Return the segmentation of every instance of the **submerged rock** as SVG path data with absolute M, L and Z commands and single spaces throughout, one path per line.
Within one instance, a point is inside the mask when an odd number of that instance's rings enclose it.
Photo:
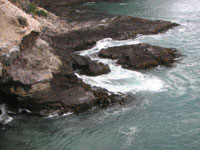
M 114 47 L 110 48 L 101 50 L 99 54 L 99 56 L 105 58 L 118 59 L 117 63 L 121 65 L 122 65 L 122 67 L 130 69 L 145 69 L 154 67 L 160 65 L 168 66 L 172 64 L 174 61 L 179 55 L 175 49 L 171 48 L 165 48 L 157 46 L 155 46 L 147 44 L 135 44 L 137 45 L 133 45 Z

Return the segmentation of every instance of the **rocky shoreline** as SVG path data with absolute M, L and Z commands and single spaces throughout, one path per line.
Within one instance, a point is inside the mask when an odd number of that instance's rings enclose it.
M 84 57 L 77 54 L 76 51 L 84 50 L 90 48 L 95 45 L 97 41 L 108 37 L 117 40 L 121 40 L 134 38 L 140 34 L 144 35 L 161 33 L 173 27 L 178 26 L 178 24 L 165 21 L 154 21 L 132 17 L 107 14 L 85 6 L 80 6 L 80 4 L 92 2 L 88 0 L 61 0 L 57 2 L 50 0 L 30 0 L 39 6 L 38 9 L 44 10 L 47 14 L 46 18 L 26 13 L 30 4 L 29 0 L 22 0 L 18 1 L 10 0 L 0 0 L 0 13 L 4 14 L 0 18 L 0 22 L 7 21 L 0 24 L 0 65 L 1 69 L 0 80 L 0 103 L 6 103 L 14 110 L 19 108 L 31 110 L 32 114 L 43 116 L 47 116 L 51 114 L 62 114 L 68 112 L 74 112 L 78 113 L 90 109 L 94 106 L 106 107 L 115 103 L 122 104 L 128 99 L 134 99 L 134 97 L 129 97 L 123 94 L 117 94 L 111 93 L 104 89 L 96 88 L 86 84 L 74 74 L 76 73 L 93 76 L 109 73 L 109 67 L 101 63 L 93 61 L 88 57 Z M 100 56 L 111 58 L 119 58 L 118 63 L 126 68 L 133 69 L 145 69 L 150 67 L 154 67 L 158 65 L 169 65 L 173 63 L 177 55 L 175 50 L 148 45 L 143 44 L 138 46 L 124 46 L 100 51 Z M 122 55 L 125 51 L 129 56 Z M 102 0 L 92 0 L 98 2 Z M 115 0 L 106 0 L 109 1 L 117 1 Z

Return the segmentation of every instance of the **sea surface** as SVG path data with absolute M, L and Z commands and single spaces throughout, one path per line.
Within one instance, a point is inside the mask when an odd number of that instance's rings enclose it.
M 87 55 L 96 60 L 100 61 L 109 65 L 111 69 L 111 73 L 96 77 L 81 76 L 76 74 L 86 82 L 92 85 L 106 88 L 110 91 L 134 94 L 137 98 L 135 102 L 131 102 L 123 106 L 119 106 L 98 110 L 95 109 L 89 112 L 80 115 L 68 114 L 60 117 L 44 118 L 25 116 L 16 116 L 12 118 L 6 116 L 6 111 L 3 111 L 5 115 L 0 117 L 0 122 L 4 117 L 4 122 L 15 128 L 5 131 L 0 129 L 0 150 L 200 150 L 200 0 L 126 0 L 119 3 L 101 3 L 97 4 L 91 3 L 86 4 L 91 6 L 110 13 L 133 16 L 138 17 L 155 20 L 165 20 L 175 22 L 180 24 L 180 26 L 158 35 L 139 36 L 135 39 L 131 39 L 124 41 L 114 41 L 108 37 L 98 42 L 92 49 L 86 50 L 80 53 L 82 55 Z M 160 46 L 176 48 L 184 56 L 180 59 L 173 66 L 168 68 L 159 66 L 157 68 L 146 71 L 141 71 L 137 72 L 124 69 L 117 65 L 112 60 L 104 59 L 98 59 L 97 52 L 103 48 L 122 45 L 138 44 L 136 43 L 147 43 Z M 1 104 L 0 109 L 5 110 L 5 106 Z

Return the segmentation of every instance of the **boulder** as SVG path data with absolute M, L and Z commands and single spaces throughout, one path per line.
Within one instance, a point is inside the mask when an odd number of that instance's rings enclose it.
M 79 73 L 80 74 L 84 74 L 90 76 L 95 76 L 105 74 L 110 72 L 110 70 L 108 66 L 101 63 L 95 62 L 97 61 L 93 61 L 88 57 L 84 57 L 74 53 L 68 52 L 70 53 L 67 53 L 69 57 L 69 60 L 68 61 L 71 65 L 74 71 Z
M 133 45 L 114 47 L 110 48 L 101 50 L 99 54 L 100 57 L 114 59 L 118 59 L 117 63 L 121 65 L 122 65 L 122 67 L 130 69 L 146 69 L 158 66 L 159 65 L 161 65 L 168 66 L 172 64 L 178 56 L 180 56 L 175 49 L 171 48 L 164 48 L 159 46 L 155 46 L 147 44 L 135 44 L 137 45 Z

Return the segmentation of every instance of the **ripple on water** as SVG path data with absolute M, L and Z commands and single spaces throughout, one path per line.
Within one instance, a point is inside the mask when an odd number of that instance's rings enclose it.
M 123 145 L 120 149 L 126 149 L 129 145 L 130 147 L 131 143 L 135 140 L 134 139 L 137 135 L 139 131 L 139 129 L 137 127 L 133 126 L 123 126 L 119 129 L 119 133 L 125 138 L 125 141 Z

